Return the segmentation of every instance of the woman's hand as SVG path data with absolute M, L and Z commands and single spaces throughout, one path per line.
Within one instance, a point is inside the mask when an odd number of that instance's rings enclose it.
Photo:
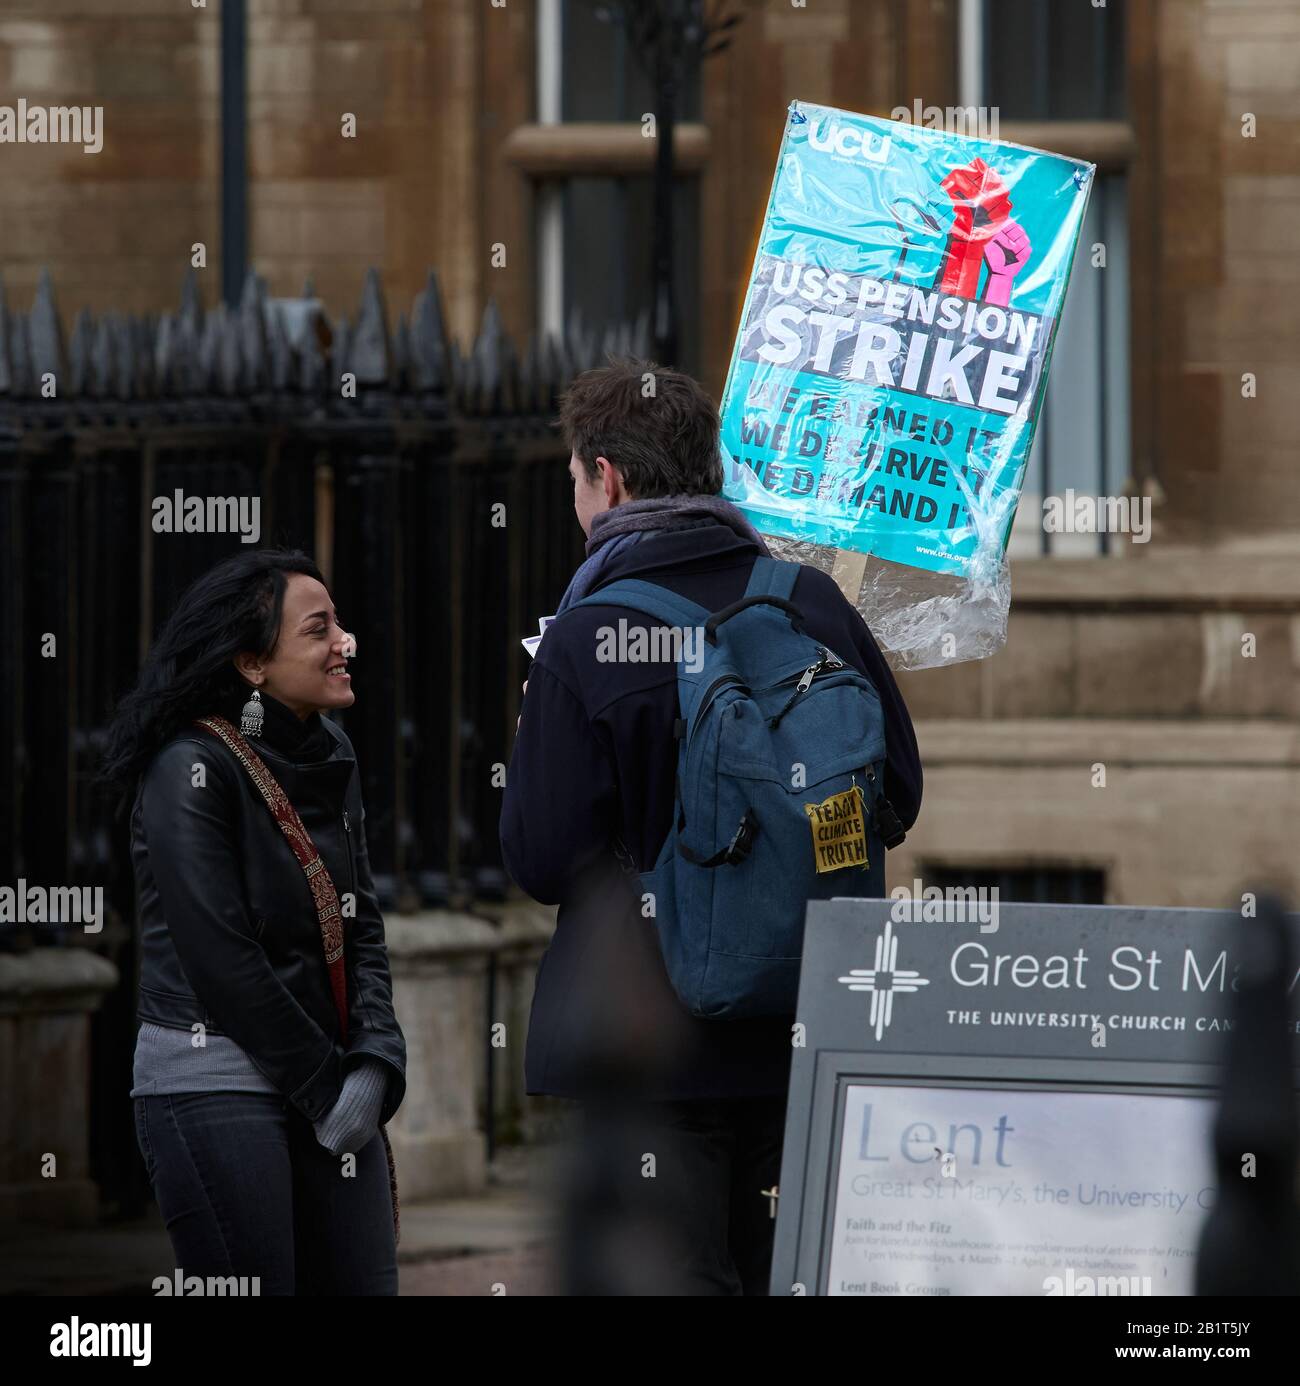
M 339 1097 L 329 1112 L 312 1125 L 318 1142 L 334 1156 L 356 1152 L 363 1148 L 377 1132 L 387 1081 L 387 1071 L 384 1062 L 374 1059 L 364 1059 L 344 1078 Z

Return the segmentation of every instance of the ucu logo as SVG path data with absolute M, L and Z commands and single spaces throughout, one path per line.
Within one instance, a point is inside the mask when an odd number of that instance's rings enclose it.
M 809 141 L 814 148 L 851 158 L 856 157 L 879 163 L 887 162 L 891 144 L 891 137 L 832 124 L 826 127 L 824 135 L 819 135 L 817 124 L 811 124 L 809 132 Z

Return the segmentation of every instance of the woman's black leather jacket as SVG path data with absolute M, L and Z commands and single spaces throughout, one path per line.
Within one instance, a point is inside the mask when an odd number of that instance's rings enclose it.
M 330 742 L 325 758 L 304 763 L 290 759 L 261 738 L 250 742 L 288 795 L 324 861 L 341 899 L 344 928 L 349 1023 L 346 1047 L 341 1040 L 315 905 L 305 874 L 248 774 L 225 745 L 200 728 L 177 736 L 159 751 L 142 778 L 131 816 L 131 838 L 142 936 L 138 1016 L 159 1025 L 188 1030 L 197 1024 L 233 1039 L 302 1115 L 314 1121 L 334 1106 L 344 1074 L 363 1056 L 373 1056 L 388 1065 L 389 1081 L 380 1120 L 386 1122 L 402 1101 L 405 1085 L 405 1042 L 394 1011 L 383 923 L 368 864 L 359 776 L 350 741 L 336 725 L 322 718 Z

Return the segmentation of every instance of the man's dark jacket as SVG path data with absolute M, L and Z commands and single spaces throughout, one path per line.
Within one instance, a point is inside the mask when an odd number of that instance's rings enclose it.
M 639 872 L 653 868 L 671 825 L 678 744 L 671 731 L 678 712 L 675 664 L 598 661 L 599 628 L 663 625 L 625 607 L 596 605 L 569 610 L 550 625 L 531 667 L 503 802 L 501 841 L 505 864 L 516 883 L 538 902 L 559 905 L 557 930 L 539 969 L 527 1040 L 525 1072 L 528 1093 L 583 1097 L 621 1041 L 640 1046 L 645 1096 L 670 1099 L 780 1095 L 788 1085 L 793 1017 L 710 1021 L 691 1017 L 670 989 L 652 919 L 642 918 L 621 874 L 609 872 L 612 840 L 620 837 Z M 914 731 L 894 679 L 866 625 L 829 576 L 804 565 L 792 593 L 810 636 L 871 678 L 882 698 L 887 750 L 884 790 L 907 828 L 920 810 L 922 777 Z M 759 548 L 720 522 L 705 520 L 693 528 L 649 532 L 609 562 L 593 591 L 626 576 L 656 582 L 714 612 L 743 596 Z
M 344 920 L 349 1035 L 345 1046 L 340 1035 L 316 907 L 307 878 L 258 790 L 229 748 L 201 729 L 180 733 L 158 752 L 142 778 L 130 821 L 141 936 L 138 1017 L 165 1027 L 188 1030 L 196 1024 L 233 1039 L 300 1114 L 314 1122 L 334 1107 L 344 1075 L 365 1056 L 385 1062 L 388 1080 L 379 1122 L 386 1122 L 404 1099 L 406 1047 L 395 1013 L 383 922 L 368 863 L 359 772 L 350 740 L 334 722 L 318 719 L 327 734 L 325 756 L 311 764 L 288 758 L 269 739 L 278 719 L 297 720 L 266 697 L 267 736 L 249 742 L 282 787 L 317 847 L 339 895 L 355 896 L 355 917 Z

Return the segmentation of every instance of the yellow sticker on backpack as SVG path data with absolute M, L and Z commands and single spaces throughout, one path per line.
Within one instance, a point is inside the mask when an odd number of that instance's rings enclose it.
M 869 867 L 865 829 L 865 805 L 860 787 L 855 784 L 848 790 L 831 796 L 817 804 L 806 803 L 804 807 L 810 822 L 817 873 L 829 872 L 850 867 Z

